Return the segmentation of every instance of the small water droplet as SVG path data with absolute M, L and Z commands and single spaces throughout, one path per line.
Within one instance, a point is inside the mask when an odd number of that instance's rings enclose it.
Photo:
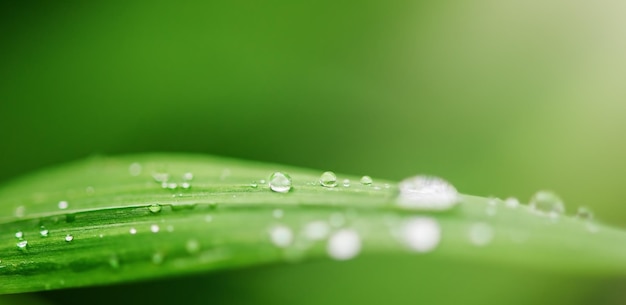
M 15 237 L 18 239 L 22 239 L 24 236 L 23 232 L 21 231 L 19 231 L 15 233 Z
M 74 237 L 70 234 L 67 234 L 65 238 L 66 243 L 67 242 L 69 242 L 73 241 Z
M 258 186 L 258 184 L 254 181 L 249 185 L 253 188 L 257 188 Z
M 287 247 L 292 243 L 293 239 L 293 233 L 291 229 L 285 226 L 280 225 L 273 227 L 270 231 L 270 238 L 273 244 L 278 247 L 283 248 Z
M 193 180 L 194 177 L 193 174 L 194 173 L 188 172 L 184 174 L 183 175 L 183 180 L 189 181 Z
M 534 211 L 541 212 L 548 214 L 553 214 L 557 217 L 564 213 L 565 209 L 564 205 L 560 197 L 553 192 L 549 191 L 539 191 L 531 198 L 530 206 Z
M 16 243 L 16 245 L 20 250 L 24 250 L 26 249 L 28 245 L 28 241 L 24 240 L 22 241 L 20 241 Z
M 166 183 L 169 179 L 169 174 L 167 173 L 153 173 L 152 176 L 155 181 L 159 183 Z
M 435 219 L 423 217 L 415 217 L 405 222 L 401 232 L 401 236 L 405 244 L 411 249 L 417 252 L 424 253 L 434 250 L 439 244 L 441 237 L 441 230 L 439 224 Z
M 397 200 L 398 205 L 405 208 L 415 209 L 438 210 L 443 210 L 450 209 L 459 202 L 459 196 L 457 190 L 449 183 L 441 178 L 429 176 L 415 176 L 403 180 L 399 185 L 400 194 Z
M 159 265 L 160 264 L 163 262 L 164 258 L 163 254 L 159 252 L 157 252 L 153 254 L 152 259 L 152 263 Z
M 129 231 L 129 232 L 131 235 L 135 235 L 137 232 L 138 231 L 134 228 L 130 228 Z
M 326 222 L 322 221 L 314 221 L 307 224 L 304 229 L 304 233 L 306 237 L 310 240 L 321 240 L 327 237 L 328 233 L 330 232 L 330 228 L 328 224 Z
M 589 208 L 580 206 L 577 211 L 576 217 L 580 219 L 590 220 L 593 219 L 593 213 Z
M 60 201 L 58 204 L 58 208 L 63 210 L 68 208 L 69 205 L 67 201 Z
M 182 188 L 185 189 L 189 189 L 191 186 L 192 185 L 188 182 L 183 182 L 181 185 Z
M 331 171 L 325 171 L 321 176 L 319 182 L 322 186 L 332 188 L 337 186 L 337 178 L 335 174 Z
M 269 182 L 269 186 L 272 191 L 282 193 L 286 193 L 290 191 L 292 185 L 292 181 L 289 175 L 285 173 L 279 172 L 274 172 L 270 177 Z
M 15 210 L 15 217 L 22 218 L 20 217 L 24 217 L 26 208 L 24 207 L 26 206 L 17 206 Z
M 517 208 L 520 204 L 519 200 L 517 198 L 513 197 L 510 197 L 505 200 L 505 205 L 509 208 Z
M 185 247 L 188 253 L 192 254 L 197 253 L 200 249 L 200 245 L 198 241 L 194 239 L 189 239 L 191 240 L 188 240 Z
M 350 185 L 350 180 L 348 179 L 344 179 L 342 184 L 343 184 L 344 187 L 349 187 Z
M 142 165 L 136 162 L 129 165 L 129 172 L 131 176 L 138 176 L 140 175 L 142 171 Z
M 476 246 L 486 246 L 492 241 L 494 234 L 492 227 L 486 223 L 479 222 L 472 225 L 469 230 L 468 236 L 471 243 Z
M 158 233 L 160 229 L 160 227 L 158 225 L 154 224 L 152 226 L 151 224 L 150 231 L 153 233 Z
M 359 234 L 355 230 L 349 229 L 343 229 L 336 232 L 329 238 L 327 246 L 327 252 L 330 257 L 336 260 L 348 260 L 353 258 L 358 255 L 361 250 L 361 240 Z
M 282 218 L 284 214 L 283 210 L 279 209 L 274 209 L 272 213 L 274 218 L 278 219 Z
M 175 190 L 178 186 L 178 184 L 173 182 L 171 183 L 167 183 L 167 188 L 171 190 Z
M 159 213 L 162 209 L 161 205 L 157 203 L 152 203 L 148 208 L 151 213 Z
M 373 183 L 373 179 L 369 176 L 362 176 L 361 180 L 360 178 L 360 183 L 364 185 L 371 185 Z
M 40 227 L 40 232 L 39 232 L 42 237 L 48 237 L 49 233 L 49 230 L 47 229 L 43 226 Z
M 266 182 L 266 180 L 262 179 L 260 181 L 259 179 L 259 184 L 265 184 Z

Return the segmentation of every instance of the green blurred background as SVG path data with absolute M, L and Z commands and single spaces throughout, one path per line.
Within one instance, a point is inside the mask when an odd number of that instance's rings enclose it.
M 398 180 L 417 173 L 435 174 L 450 180 L 461 192 L 480 196 L 516 196 L 526 202 L 537 189 L 552 189 L 564 197 L 569 214 L 582 204 L 591 207 L 600 221 L 626 228 L 626 187 L 621 186 L 626 178 L 626 1 L 367 1 L 331 1 L 143 2 L 118 1 L 89 2 L 3 2 L 0 6 L 0 129 L 3 133 L 0 154 L 0 183 L 47 166 L 98 154 L 116 154 L 152 151 L 197 152 L 295 165 Z M 231 275 L 211 275 L 209 280 L 220 281 Z

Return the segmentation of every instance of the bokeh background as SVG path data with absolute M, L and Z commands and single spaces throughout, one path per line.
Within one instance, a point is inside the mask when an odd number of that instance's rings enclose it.
M 570 214 L 580 205 L 590 206 L 600 221 L 626 228 L 626 141 L 626 1 L 519 1 L 267 1 L 204 2 L 116 1 L 92 2 L 1 2 L 0 9 L 0 183 L 44 167 L 97 154 L 120 154 L 155 151 L 194 152 L 273 162 L 397 180 L 418 173 L 436 174 L 452 182 L 462 193 L 500 197 L 515 196 L 526 202 L 538 189 L 552 189 L 562 196 Z M 229 275 L 212 275 L 208 281 L 224 281 Z M 262 269 L 241 277 L 275 272 Z

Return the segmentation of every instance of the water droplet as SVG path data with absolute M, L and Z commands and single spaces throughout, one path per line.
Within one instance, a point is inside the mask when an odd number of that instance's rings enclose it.
M 160 264 L 163 262 L 164 258 L 163 254 L 159 252 L 157 252 L 153 254 L 152 259 L 152 263 L 159 265 Z
M 158 233 L 160 229 L 158 225 L 154 224 L 152 226 L 151 224 L 150 231 L 153 233 Z
M 492 241 L 494 234 L 492 227 L 486 223 L 479 222 L 472 225 L 469 230 L 469 239 L 472 244 L 476 246 L 483 246 L 487 245 Z
M 67 234 L 65 238 L 66 243 L 67 242 L 69 242 L 73 241 L 74 237 L 70 234 Z
M 15 237 L 18 239 L 22 239 L 24 236 L 23 232 L 21 231 L 19 231 L 15 233 Z
M 373 183 L 373 179 L 369 176 L 364 176 L 360 179 L 360 183 L 364 185 L 371 185 Z
M 16 243 L 16 246 L 21 250 L 25 250 L 28 245 L 28 241 L 24 240 L 22 241 L 20 241 Z
M 336 187 L 337 183 L 337 178 L 335 174 L 331 171 L 325 171 L 321 176 L 319 182 L 322 186 L 331 188 Z
M 155 181 L 159 183 L 166 183 L 169 179 L 169 174 L 167 173 L 153 173 L 152 176 Z
M 343 184 L 344 187 L 349 187 L 350 185 L 350 180 L 348 179 L 344 179 L 342 184 Z
M 293 233 L 291 229 L 285 226 L 280 225 L 273 227 L 270 231 L 270 238 L 273 244 L 278 247 L 283 248 L 287 247 L 292 243 L 293 239 Z
M 39 232 L 42 237 L 47 237 L 49 234 L 49 230 L 42 226 L 40 228 L 40 232 Z
M 327 248 L 327 252 L 330 257 L 336 260 L 348 260 L 358 255 L 361 249 L 361 240 L 359 234 L 355 230 L 349 229 L 343 229 L 338 231 L 331 236 L 328 241 Z
M 577 211 L 576 217 L 580 219 L 590 220 L 593 219 L 593 213 L 589 208 L 580 206 Z
M 200 250 L 200 246 L 198 241 L 194 239 L 189 239 L 191 240 L 188 240 L 185 247 L 188 253 L 192 254 L 196 253 Z
M 69 205 L 67 201 L 60 201 L 58 204 L 58 208 L 63 210 L 68 208 Z
M 330 228 L 328 224 L 326 222 L 322 221 L 314 221 L 307 224 L 304 229 L 304 233 L 306 237 L 310 240 L 321 240 L 327 237 L 328 233 L 330 232 Z
M 129 231 L 129 232 L 131 235 L 135 235 L 137 232 L 138 231 L 134 228 L 130 228 Z
M 519 200 L 517 198 L 513 197 L 510 197 L 505 200 L 505 205 L 509 208 L 517 208 L 520 204 Z
M 272 191 L 282 193 L 286 193 L 290 191 L 291 189 L 292 181 L 289 175 L 281 172 L 274 172 L 270 177 L 269 182 L 269 186 Z
M 157 203 L 152 203 L 148 208 L 150 212 L 155 213 L 159 213 L 162 209 L 161 205 Z
M 182 188 L 185 189 L 189 189 L 191 186 L 192 185 L 188 182 L 183 182 L 181 185 Z
M 258 186 L 258 184 L 254 181 L 249 185 L 253 188 L 257 188 Z
M 565 209 L 564 205 L 560 197 L 554 193 L 550 191 L 538 191 L 532 198 L 530 203 L 530 207 L 537 212 L 541 212 L 549 214 L 553 214 L 558 218 L 558 215 L 564 213 Z
M 194 173 L 188 172 L 184 174 L 183 175 L 183 180 L 189 181 L 193 180 L 194 177 L 193 174 Z
M 429 176 L 416 176 L 403 180 L 399 185 L 400 193 L 397 202 L 399 206 L 412 209 L 443 210 L 450 209 L 459 202 L 459 196 L 457 190 L 449 183 L 441 178 Z
M 140 175 L 142 171 L 142 165 L 136 162 L 129 165 L 129 172 L 131 176 L 138 176 Z
M 17 206 L 15 210 L 15 217 L 22 218 L 20 217 L 24 217 L 25 213 L 25 206 Z
M 274 218 L 278 219 L 282 218 L 284 214 L 283 210 L 279 209 L 274 209 L 272 213 Z
M 407 246 L 414 251 L 422 253 L 429 252 L 435 249 L 439 243 L 441 238 L 441 230 L 438 222 L 434 219 L 423 217 L 417 217 L 407 220 L 402 228 L 401 237 Z
M 264 184 L 267 182 L 263 179 L 261 179 L 260 181 L 259 179 L 259 184 Z
M 178 184 L 176 183 L 171 182 L 173 183 L 167 183 L 167 188 L 171 190 L 175 190 L 178 186 Z

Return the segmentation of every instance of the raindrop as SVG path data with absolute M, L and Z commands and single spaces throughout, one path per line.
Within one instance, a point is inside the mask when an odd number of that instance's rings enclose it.
M 175 190 L 178 186 L 178 184 L 173 182 L 171 183 L 167 183 L 167 188 L 171 190 Z
M 337 178 L 335 174 L 331 171 L 325 171 L 321 176 L 319 181 L 322 186 L 332 188 L 337 186 Z
M 183 180 L 188 181 L 194 180 L 192 179 L 194 178 L 193 173 L 189 172 L 188 172 L 184 174 L 183 175 Z
M 350 185 L 350 180 L 348 179 L 344 179 L 343 182 L 343 186 L 345 187 L 349 187 Z
M 158 233 L 160 229 L 158 225 L 154 224 L 152 226 L 151 224 L 150 231 L 153 233 Z
M 191 239 L 186 242 L 186 246 L 185 247 L 188 253 L 192 254 L 196 253 L 200 250 L 200 246 L 198 241 L 194 239 Z
M 66 243 L 67 242 L 69 242 L 73 241 L 74 237 L 70 234 L 67 234 L 65 238 Z
M 530 206 L 533 210 L 549 214 L 555 218 L 564 213 L 565 209 L 564 205 L 560 197 L 554 193 L 550 191 L 539 191 L 531 198 Z
M 364 176 L 360 179 L 360 183 L 364 185 L 371 185 L 373 183 L 373 179 L 369 176 Z
M 336 260 L 348 260 L 358 255 L 361 249 L 361 240 L 359 234 L 355 230 L 349 229 L 343 229 L 338 231 L 331 236 L 328 241 L 327 248 L 327 252 L 330 257 Z
M 282 193 L 286 193 L 290 191 L 291 189 L 292 181 L 289 175 L 285 173 L 279 172 L 274 172 L 270 177 L 269 182 L 269 186 L 272 191 Z
M 422 217 L 417 217 L 409 220 L 405 223 L 402 229 L 401 236 L 405 244 L 414 251 L 422 253 L 429 252 L 435 249 L 439 243 L 441 238 L 441 230 L 438 222 L 434 219 Z
M 183 182 L 181 185 L 182 188 L 185 189 L 189 189 L 191 186 L 192 185 L 188 182 Z
M 69 205 L 67 201 L 60 201 L 58 204 L 58 208 L 63 210 L 68 208 Z
M 28 245 L 28 241 L 24 240 L 22 241 L 20 241 L 16 243 L 16 246 L 21 250 L 25 250 Z
M 293 233 L 291 229 L 285 226 L 280 225 L 273 227 L 270 231 L 270 238 L 273 244 L 278 247 L 283 248 L 287 247 L 292 243 L 293 239 Z
M 41 232 L 39 232 L 42 237 L 47 237 L 49 234 L 49 230 L 42 226 L 41 225 L 40 231 Z
M 263 179 L 261 179 L 260 181 L 259 179 L 259 184 L 264 184 L 267 182 Z
M 486 223 L 479 222 L 472 225 L 469 230 L 469 239 L 472 244 L 476 246 L 483 246 L 487 245 L 492 241 L 494 234 L 492 227 Z
M 249 185 L 253 188 L 257 188 L 258 186 L 258 184 L 254 181 Z
M 137 232 L 138 231 L 134 228 L 130 228 L 129 231 L 129 232 L 131 235 L 135 235 Z
M 327 237 L 328 233 L 329 233 L 330 229 L 329 225 L 326 222 L 322 221 L 314 221 L 307 224 L 304 229 L 304 233 L 306 237 L 310 240 L 321 240 Z
M 580 206 L 577 211 L 576 217 L 580 219 L 590 220 L 593 219 L 593 213 L 589 208 Z
M 23 232 L 21 231 L 19 231 L 15 233 L 15 237 L 18 239 L 22 239 L 24 236 Z
M 157 203 L 152 203 L 148 208 L 150 212 L 155 213 L 155 214 L 160 212 L 162 209 L 161 205 Z
M 142 165 L 136 162 L 129 165 L 129 172 L 131 176 L 136 176 L 140 175 L 142 171 Z
M 279 219 L 283 217 L 284 215 L 284 214 L 283 210 L 279 209 L 274 209 L 272 213 L 274 218 Z
M 459 196 L 457 190 L 449 183 L 441 178 L 429 176 L 416 176 L 403 180 L 399 185 L 400 193 L 397 202 L 398 205 L 405 208 L 415 209 L 438 210 L 443 210 L 450 209 L 459 202 Z
M 513 197 L 508 197 L 510 198 L 505 199 L 505 205 L 509 208 L 517 208 L 520 204 L 519 200 L 517 198 Z

